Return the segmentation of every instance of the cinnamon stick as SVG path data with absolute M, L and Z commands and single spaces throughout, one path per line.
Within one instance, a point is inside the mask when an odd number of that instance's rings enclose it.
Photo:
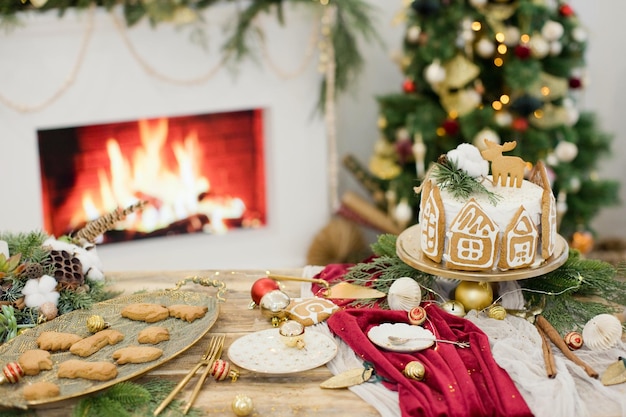
M 542 340 L 542 348 L 544 360 L 547 375 L 550 379 L 555 378 L 557 373 L 554 356 L 553 352 L 547 337 L 544 331 L 536 324 L 536 328 Z
M 588 375 L 593 378 L 598 378 L 599 374 L 592 368 L 572 352 L 558 332 L 542 315 L 538 315 L 535 322 L 538 327 L 541 328 L 548 338 L 560 349 L 564 356 L 583 368 Z

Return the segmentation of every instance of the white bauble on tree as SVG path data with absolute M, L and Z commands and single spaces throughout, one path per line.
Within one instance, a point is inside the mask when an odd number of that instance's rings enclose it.
M 562 24 L 556 21 L 552 21 L 550 20 L 545 23 L 541 30 L 542 36 L 548 41 L 554 41 L 558 40 L 562 37 L 564 33 L 564 29 Z
M 476 43 L 475 48 L 476 52 L 480 57 L 484 58 L 488 58 L 492 57 L 495 51 L 495 46 L 493 42 L 487 38 L 483 37 Z
M 549 54 L 550 50 L 550 45 L 546 39 L 539 35 L 535 35 L 531 37 L 529 45 L 531 50 L 532 55 L 536 58 L 541 59 L 545 57 Z
M 478 9 L 484 7 L 488 2 L 488 0 L 469 0 L 469 4 L 473 7 Z
M 497 144 L 501 144 L 501 139 L 499 135 L 493 130 L 488 128 L 484 128 L 475 135 L 473 139 L 473 143 L 478 149 L 482 151 L 482 150 L 486 149 L 485 139 Z
M 578 149 L 577 145 L 571 142 L 565 141 L 560 141 L 554 150 L 554 154 L 559 161 L 562 162 L 568 163 L 574 160 L 578 153 Z
M 513 116 L 507 111 L 498 111 L 494 116 L 494 120 L 497 125 L 501 127 L 507 127 L 511 126 L 513 120 Z
M 437 59 L 431 63 L 431 64 L 427 66 L 424 73 L 424 77 L 429 84 L 434 85 L 438 84 L 445 80 L 446 76 L 446 71 L 444 67 L 440 63 Z
M 419 40 L 421 33 L 421 29 L 420 27 L 416 25 L 412 25 L 407 29 L 406 36 L 406 40 L 410 43 L 417 43 Z
M 550 51 L 549 52 L 551 56 L 555 56 L 559 55 L 562 51 L 563 47 L 562 43 L 559 41 L 554 41 L 550 42 L 549 47 Z
M 515 45 L 519 42 L 520 38 L 520 29 L 514 26 L 507 26 L 504 30 L 503 32 L 504 36 L 504 44 L 510 47 L 514 46 Z

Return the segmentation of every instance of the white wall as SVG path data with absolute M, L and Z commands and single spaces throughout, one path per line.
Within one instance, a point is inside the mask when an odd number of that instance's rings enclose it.
M 24 113 L 0 103 L 0 176 L 2 183 L 0 202 L 0 230 L 18 232 L 42 228 L 42 222 L 36 129 L 130 120 L 147 117 L 184 115 L 260 107 L 266 109 L 266 170 L 268 226 L 258 230 L 237 230 L 225 235 L 188 235 L 98 246 L 98 252 L 107 270 L 154 269 L 273 268 L 303 266 L 307 249 L 313 237 L 330 218 L 325 128 L 323 118 L 314 114 L 320 79 L 315 59 L 295 78 L 287 79 L 268 69 L 267 64 L 248 61 L 239 67 L 237 76 L 223 68 L 206 82 L 188 86 L 174 85 L 147 74 L 125 44 L 112 19 L 103 9 L 95 13 L 92 35 L 73 83 L 56 101 L 40 110 Z M 62 85 L 76 62 L 88 23 L 88 12 L 78 13 L 70 13 L 60 20 L 56 13 L 31 16 L 24 27 L 0 36 L 0 96 L 30 107 L 47 100 Z M 203 75 L 218 62 L 222 26 L 233 14 L 233 6 L 219 6 L 206 15 L 210 48 L 208 52 L 190 41 L 188 31 L 180 31 L 166 24 L 153 30 L 147 23 L 128 30 L 128 35 L 138 54 L 156 70 L 170 77 L 188 79 Z M 308 7 L 287 10 L 288 27 L 281 28 L 273 16 L 260 19 L 268 40 L 269 54 L 281 69 L 292 71 L 306 58 L 305 52 L 313 27 Z

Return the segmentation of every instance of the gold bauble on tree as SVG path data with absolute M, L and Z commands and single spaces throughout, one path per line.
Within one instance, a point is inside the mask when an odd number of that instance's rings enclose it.
M 455 299 L 463 305 L 466 311 L 469 311 L 473 309 L 481 310 L 489 306 L 493 301 L 493 290 L 489 282 L 483 282 L 463 281 L 455 288 Z

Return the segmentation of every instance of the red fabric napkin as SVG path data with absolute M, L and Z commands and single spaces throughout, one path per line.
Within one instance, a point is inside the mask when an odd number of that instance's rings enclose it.
M 376 374 L 383 379 L 383 384 L 389 389 L 398 391 L 402 416 L 422 416 L 426 417 L 437 416 L 462 417 L 469 416 L 518 417 L 533 416 L 529 408 L 508 374 L 495 361 L 491 353 L 487 335 L 471 322 L 447 313 L 432 302 L 422 302 L 429 319 L 422 325 L 434 334 L 437 339 L 470 342 L 470 348 L 460 348 L 452 344 L 436 343 L 431 347 L 421 351 L 410 353 L 393 352 L 380 348 L 371 342 L 367 336 L 369 329 L 382 323 L 408 323 L 407 312 L 372 308 L 350 308 L 345 301 L 343 309 L 333 314 L 327 321 L 330 330 L 350 346 L 363 360 L 372 364 Z M 421 381 L 410 379 L 401 372 L 410 361 L 420 361 L 426 369 L 425 378 Z M 348 265 L 327 266 L 317 277 L 337 283 L 337 275 L 345 272 Z

